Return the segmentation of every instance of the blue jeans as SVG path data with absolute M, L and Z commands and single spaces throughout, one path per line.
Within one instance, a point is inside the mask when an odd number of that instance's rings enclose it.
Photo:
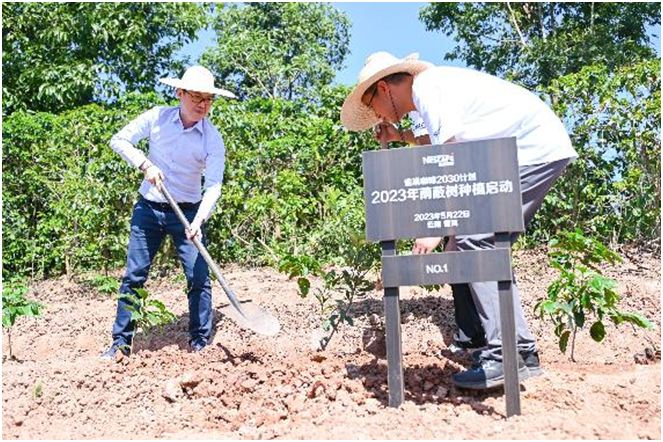
M 211 332 L 212 318 L 211 283 L 207 265 L 194 244 L 186 238 L 185 229 L 172 209 L 161 207 L 148 201 L 141 197 L 134 207 L 131 224 L 131 230 L 128 248 L 126 273 L 123 278 L 119 293 L 136 295 L 133 289 L 142 288 L 147 279 L 151 264 L 166 235 L 171 236 L 187 279 L 187 290 L 189 309 L 189 333 L 191 339 L 202 337 L 208 340 Z M 117 312 L 112 334 L 114 344 L 123 345 L 130 345 L 135 329 L 135 323 L 131 321 L 131 312 L 124 308 L 130 301 L 124 298 L 118 299 Z M 191 222 L 196 215 L 198 204 L 182 210 L 186 218 Z M 206 245 L 204 230 L 202 242 Z

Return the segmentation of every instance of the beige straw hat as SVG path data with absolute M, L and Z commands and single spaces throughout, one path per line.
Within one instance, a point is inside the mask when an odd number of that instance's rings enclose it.
M 418 60 L 419 55 L 415 53 L 409 55 L 403 59 L 399 59 L 386 52 L 377 52 L 367 58 L 358 78 L 358 84 L 345 100 L 341 112 L 341 122 L 348 129 L 352 131 L 361 131 L 377 125 L 379 121 L 372 109 L 362 103 L 361 98 L 369 87 L 381 79 L 391 74 L 405 72 L 415 76 L 430 67 L 431 63 Z
M 232 92 L 214 87 L 214 79 L 213 75 L 209 70 L 202 66 L 193 66 L 188 68 L 181 79 L 165 78 L 160 79 L 159 81 L 167 85 L 186 90 L 219 95 L 230 98 L 237 98 Z

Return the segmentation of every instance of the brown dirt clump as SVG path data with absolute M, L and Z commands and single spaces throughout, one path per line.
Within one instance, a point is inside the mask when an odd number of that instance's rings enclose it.
M 397 410 L 388 407 L 381 293 L 377 292 L 355 305 L 355 327 L 345 326 L 324 352 L 316 349 L 321 333 L 315 299 L 300 299 L 295 283 L 271 269 L 225 268 L 226 276 L 240 298 L 253 300 L 280 318 L 282 330 L 276 337 L 264 337 L 241 329 L 217 311 L 227 302 L 220 288 L 215 286 L 215 331 L 211 345 L 198 355 L 187 352 L 187 311 L 182 279 L 164 278 L 151 280 L 146 288 L 179 317 L 162 335 L 138 336 L 134 355 L 114 363 L 103 363 L 97 355 L 108 346 L 115 309 L 115 298 L 63 279 L 34 282 L 30 296 L 48 306 L 42 318 L 19 318 L 11 341 L 17 360 L 2 359 L 3 439 L 163 438 L 168 439 L 593 439 L 657 439 L 661 438 L 660 292 L 660 257 L 638 255 L 606 273 L 618 281 L 624 310 L 638 310 L 655 323 L 655 329 L 647 332 L 627 325 L 607 327 L 606 341 L 596 345 L 585 330 L 577 336 L 575 363 L 559 351 L 551 324 L 534 317 L 533 306 L 544 297 L 548 283 L 555 277 L 542 250 L 515 253 L 516 272 L 530 326 L 538 341 L 545 376 L 527 380 L 521 386 L 522 415 L 505 420 L 504 391 L 470 392 L 453 388 L 450 376 L 469 364 L 469 355 L 452 355 L 447 348 L 453 329 L 453 305 L 449 288 L 433 293 L 418 287 L 402 288 L 404 373 L 406 402 Z M 3 355 L 8 355 L 7 336 L 3 332 Z

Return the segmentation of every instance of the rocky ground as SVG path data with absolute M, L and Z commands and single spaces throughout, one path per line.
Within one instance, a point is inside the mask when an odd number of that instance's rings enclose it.
M 355 326 L 345 326 L 324 351 L 315 350 L 321 334 L 315 299 L 300 299 L 295 282 L 271 269 L 223 268 L 238 297 L 253 300 L 278 317 L 283 330 L 275 337 L 264 337 L 241 329 L 218 310 L 227 302 L 219 286 L 215 286 L 215 332 L 211 346 L 197 355 L 187 352 L 187 317 L 183 280 L 175 275 L 151 279 L 146 288 L 179 317 L 162 335 L 139 334 L 134 355 L 115 363 L 102 362 L 97 355 L 110 344 L 110 332 L 116 306 L 113 295 L 103 295 L 85 285 L 64 278 L 33 283 L 29 297 L 48 306 L 41 318 L 19 318 L 11 336 L 15 359 L 8 358 L 8 335 L 3 329 L 2 400 L 2 439 L 274 439 L 661 439 L 661 258 L 631 251 L 625 263 L 606 272 L 618 281 L 623 310 L 638 311 L 652 320 L 656 328 L 647 332 L 628 325 L 608 326 L 605 342 L 594 343 L 585 329 L 577 337 L 574 362 L 559 351 L 551 323 L 535 317 L 532 307 L 545 296 L 547 286 L 555 276 L 542 250 L 515 254 L 516 270 L 530 327 L 538 341 L 545 376 L 526 380 L 521 386 L 522 415 L 505 419 L 504 391 L 472 392 L 453 388 L 450 376 L 470 364 L 468 354 L 452 354 L 447 348 L 453 329 L 453 305 L 449 287 L 433 293 L 418 287 L 402 288 L 405 403 L 397 410 L 388 406 L 381 291 L 357 303 Z

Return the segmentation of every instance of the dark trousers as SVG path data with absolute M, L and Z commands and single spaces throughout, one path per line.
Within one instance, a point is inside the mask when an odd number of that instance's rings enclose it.
M 489 347 L 481 353 L 483 358 L 501 360 L 501 325 L 499 313 L 499 296 L 496 282 L 478 282 L 474 283 L 452 285 L 456 322 L 459 330 L 458 337 L 462 340 L 480 341 L 484 336 Z M 564 171 L 569 161 L 568 158 L 554 162 L 528 166 L 519 167 L 524 223 L 526 228 L 542 204 L 546 195 L 550 190 L 557 179 Z M 514 276 L 512 284 L 513 292 L 517 342 L 519 351 L 525 352 L 535 349 L 535 341 L 527 326 L 521 304 L 519 292 Z M 494 249 L 494 234 L 464 236 L 451 237 L 446 247 L 448 251 Z M 513 233 L 510 239 L 514 244 L 521 233 Z
M 191 339 L 201 337 L 208 339 L 211 332 L 212 314 L 211 285 L 207 265 L 194 244 L 186 238 L 185 230 L 174 211 L 167 206 L 155 204 L 141 198 L 134 206 L 131 224 L 131 230 L 128 248 L 126 273 L 122 279 L 120 294 L 131 294 L 135 296 L 133 289 L 142 288 L 147 279 L 152 262 L 166 235 L 170 235 L 172 239 L 187 279 L 187 291 L 189 310 L 189 332 Z M 135 325 L 131 320 L 131 312 L 124 308 L 130 301 L 124 298 L 119 298 L 117 308 L 117 312 L 112 333 L 114 344 L 129 345 L 133 337 Z M 198 205 L 190 205 L 182 210 L 186 218 L 191 222 L 196 214 Z M 206 244 L 204 230 L 202 244 Z

